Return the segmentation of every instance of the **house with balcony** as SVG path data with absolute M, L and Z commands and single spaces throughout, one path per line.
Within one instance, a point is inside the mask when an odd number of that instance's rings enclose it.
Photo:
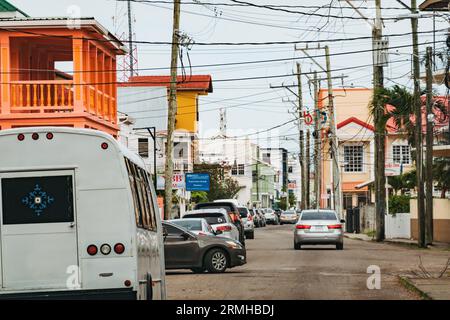
M 79 18 L 75 21 L 65 18 L 38 18 L 28 17 L 20 11 L 10 12 L 9 16 L 1 9 L 0 26 L 0 129 L 36 126 L 63 126 L 101 130 L 117 137 L 119 129 L 117 116 L 116 93 L 116 57 L 125 53 L 123 44 L 112 34 L 93 18 Z M 1 1 L 0 8 L 4 8 L 6 1 Z M 70 69 L 63 73 L 60 66 Z

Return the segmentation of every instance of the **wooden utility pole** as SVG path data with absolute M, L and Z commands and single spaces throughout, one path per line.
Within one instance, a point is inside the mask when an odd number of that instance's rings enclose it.
M 314 110 L 315 118 L 314 116 L 315 124 L 315 141 L 314 146 L 315 154 L 314 158 L 315 162 L 315 173 L 314 188 L 315 194 L 316 208 L 318 209 L 320 208 L 321 188 L 320 181 L 321 183 L 321 166 L 320 162 L 321 156 L 321 119 L 319 110 L 318 105 L 318 85 L 317 72 L 314 72 L 313 84 L 314 86 Z
M 427 47 L 426 52 L 426 108 L 427 114 L 426 137 L 426 168 L 425 172 L 426 180 L 426 194 L 425 198 L 426 226 L 425 232 L 427 245 L 431 245 L 433 242 L 433 175 L 432 171 L 433 165 L 433 134 L 434 116 L 432 108 L 433 101 L 432 96 L 432 75 L 433 55 L 433 51 L 432 47 Z
M 383 119 L 385 113 L 384 106 L 377 97 L 375 104 L 374 118 L 375 130 L 375 179 L 374 183 L 375 187 L 376 235 L 376 241 L 383 241 L 385 238 L 385 230 L 386 194 L 385 190 L 386 186 L 385 167 L 385 136 L 386 128 Z M 376 10 L 376 16 L 375 23 L 373 27 L 373 54 L 374 58 L 373 65 L 373 72 L 374 94 L 375 97 L 383 86 L 383 80 L 384 76 L 383 69 L 383 64 L 380 58 L 382 35 L 381 8 L 381 0 L 375 0 Z
M 310 169 L 311 165 L 310 142 L 310 133 L 309 129 L 307 130 L 306 131 L 306 178 L 306 209 L 310 209 L 310 175 L 311 171 Z
M 418 19 L 415 15 L 417 12 L 417 5 L 416 0 L 411 0 L 411 14 L 412 12 L 411 21 L 412 33 L 413 55 L 413 78 L 414 82 L 413 105 L 415 112 L 416 123 L 415 124 L 416 160 L 417 188 L 417 199 L 418 221 L 419 230 L 418 231 L 418 243 L 419 247 L 426 247 L 425 230 L 426 223 L 425 222 L 424 184 L 423 177 L 423 154 L 422 115 L 421 108 L 422 104 L 420 98 L 421 94 L 420 89 L 420 69 L 418 41 Z
M 326 65 L 327 76 L 328 98 L 328 104 L 330 127 L 330 139 L 332 143 L 331 149 L 333 160 L 333 176 L 332 191 L 334 209 L 341 218 L 343 214 L 342 209 L 341 183 L 340 180 L 339 144 L 337 136 L 336 119 L 336 114 L 334 108 L 333 90 L 332 86 L 331 67 L 329 47 L 325 45 Z
M 169 101 L 168 120 L 166 152 L 165 171 L 165 191 L 164 214 L 166 219 L 171 218 L 172 202 L 172 192 L 173 170 L 173 136 L 175 128 L 175 120 L 177 109 L 177 73 L 179 49 L 179 36 L 180 14 L 180 0 L 174 0 L 173 21 L 173 29 L 171 55 L 171 70 L 169 94 Z
M 297 68 L 298 90 L 298 110 L 299 132 L 299 138 L 300 154 L 299 158 L 301 170 L 301 210 L 304 210 L 306 207 L 306 186 L 307 182 L 306 173 L 306 166 L 304 144 L 304 127 L 303 104 L 302 89 L 301 72 L 301 68 L 300 63 L 297 63 Z

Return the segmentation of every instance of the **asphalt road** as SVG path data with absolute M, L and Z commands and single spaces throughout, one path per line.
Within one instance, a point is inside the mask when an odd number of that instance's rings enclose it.
M 437 267 L 446 263 L 449 253 L 442 251 L 422 250 L 399 245 L 376 243 L 345 239 L 343 251 L 338 251 L 332 246 L 305 246 L 300 250 L 293 250 L 293 225 L 282 225 L 256 229 L 254 240 L 247 240 L 247 265 L 230 269 L 223 274 L 194 274 L 189 270 L 168 271 L 166 275 L 168 299 L 216 299 L 220 300 L 285 299 L 420 299 L 417 295 L 407 291 L 399 282 L 396 275 L 418 269 L 420 255 L 425 267 L 432 266 Z M 371 265 L 379 266 L 381 273 L 381 289 L 368 290 L 366 282 L 369 276 L 366 269 Z

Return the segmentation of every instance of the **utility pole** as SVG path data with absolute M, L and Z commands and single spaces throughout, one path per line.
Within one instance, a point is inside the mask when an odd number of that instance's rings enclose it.
M 314 188 L 315 194 L 316 208 L 318 209 L 320 208 L 321 188 L 320 184 L 321 178 L 321 167 L 320 163 L 321 147 L 321 120 L 320 113 L 318 107 L 318 85 L 317 72 L 314 72 L 313 84 L 314 86 L 314 110 L 315 118 L 314 116 L 315 122 L 315 141 L 314 145 L 315 155 L 314 160 L 315 158 L 315 173 Z
M 411 0 L 411 14 L 412 12 L 411 21 L 412 33 L 413 55 L 413 76 L 414 84 L 413 105 L 415 112 L 416 124 L 415 131 L 416 153 L 416 163 L 417 185 L 417 199 L 418 221 L 419 230 L 418 231 L 418 243 L 419 247 L 426 247 L 425 230 L 426 223 L 425 218 L 424 188 L 423 177 L 423 155 L 422 118 L 420 92 L 420 68 L 418 42 L 418 18 L 415 14 L 417 13 L 417 5 L 416 0 Z
M 133 43 L 133 39 L 132 20 L 132 15 L 131 4 L 131 0 L 128 0 L 127 2 L 128 18 L 128 23 L 129 41 L 130 53 L 129 57 L 130 61 L 129 60 L 130 66 L 130 77 L 134 76 L 134 60 Z
M 385 190 L 386 186 L 385 167 L 385 136 L 386 128 L 383 119 L 385 113 L 384 106 L 377 97 L 375 104 L 374 118 L 375 130 L 375 188 L 376 234 L 376 241 L 383 241 L 385 238 L 385 224 L 386 202 L 386 194 Z M 376 10 L 376 16 L 375 23 L 373 26 L 373 55 L 374 59 L 373 64 L 373 72 L 374 96 L 376 96 L 383 87 L 383 80 L 384 76 L 383 67 L 383 63 L 380 58 L 381 52 L 382 31 L 381 12 L 381 0 L 375 0 Z
M 166 159 L 165 164 L 165 191 L 164 214 L 166 219 L 171 218 L 172 200 L 173 163 L 173 137 L 175 126 L 175 118 L 177 110 L 177 69 L 178 65 L 179 43 L 180 8 L 180 0 L 174 0 L 173 21 L 173 29 L 171 55 L 171 70 L 169 94 L 168 126 L 167 135 Z
M 311 173 L 310 167 L 311 163 L 310 146 L 310 133 L 309 128 L 306 132 L 306 209 L 310 209 L 310 171 Z
M 326 64 L 327 76 L 328 98 L 328 106 L 330 122 L 330 132 L 332 144 L 331 149 L 332 154 L 333 158 L 333 192 L 332 194 L 333 198 L 334 208 L 340 217 L 342 217 L 342 206 L 341 185 L 340 176 L 339 169 L 340 171 L 339 152 L 339 145 L 337 136 L 336 119 L 336 113 L 334 109 L 333 93 L 331 71 L 331 67 L 329 47 L 325 45 Z
M 426 227 L 425 231 L 426 237 L 426 244 L 431 245 L 433 241 L 433 176 L 432 172 L 433 162 L 433 134 L 434 116 L 432 108 L 432 75 L 433 53 L 432 47 L 427 47 L 426 52 L 426 109 L 427 113 L 426 138 L 426 169 L 425 173 L 426 179 L 426 195 L 425 199 L 426 203 Z
M 298 108 L 299 134 L 300 154 L 299 158 L 301 170 L 301 210 L 304 210 L 306 207 L 306 182 L 307 184 L 306 172 L 304 142 L 304 128 L 303 105 L 302 89 L 301 72 L 301 67 L 300 63 L 297 63 L 297 68 L 298 90 Z

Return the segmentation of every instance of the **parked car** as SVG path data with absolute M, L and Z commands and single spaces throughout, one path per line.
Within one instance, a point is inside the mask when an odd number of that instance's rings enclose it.
M 181 220 L 187 219 L 198 218 L 204 218 L 207 222 L 213 229 L 216 234 L 221 233 L 220 236 L 239 241 L 240 239 L 239 235 L 239 231 L 233 223 L 226 210 L 221 208 L 214 209 L 200 209 L 196 210 L 188 211 L 184 214 Z
M 163 221 L 165 265 L 166 269 L 190 269 L 196 273 L 207 271 L 213 273 L 222 273 L 228 268 L 242 265 L 246 263 L 246 249 L 237 241 L 225 238 L 212 236 L 199 236 L 186 229 L 167 221 Z
M 343 250 L 343 226 L 344 220 L 339 220 L 335 211 L 331 210 L 303 210 L 294 229 L 294 248 L 297 250 L 301 249 L 301 246 L 305 244 L 311 244 L 315 245 L 320 244 L 331 244 L 335 245 L 337 250 Z
M 260 228 L 262 226 L 262 222 L 260 217 L 257 213 L 257 212 L 255 208 L 250 208 L 248 209 L 253 218 L 254 223 L 255 227 L 256 228 Z
M 204 203 L 200 203 L 195 206 L 194 209 L 214 209 L 221 208 L 226 210 L 232 221 L 239 231 L 239 240 L 245 247 L 245 235 L 244 226 L 241 220 L 239 211 L 235 203 L 238 200 L 232 199 L 228 201 L 224 200 L 217 200 L 214 202 Z
M 206 219 L 202 218 L 186 218 L 182 219 L 178 219 L 168 220 L 167 221 L 184 228 L 197 235 L 203 235 L 214 236 L 217 234 L 214 230 L 212 226 L 208 223 Z
M 295 224 L 298 220 L 298 215 L 296 211 L 294 210 L 285 210 L 287 211 L 283 211 L 280 216 L 280 224 L 288 223 Z
M 266 227 L 267 224 L 264 212 L 263 211 L 261 208 L 256 208 L 258 209 L 255 209 L 258 216 L 259 216 L 261 223 L 261 227 Z
M 238 207 L 238 208 L 242 222 L 243 222 L 244 226 L 245 237 L 248 239 L 254 239 L 254 231 L 255 227 L 253 219 L 253 217 L 250 212 L 246 207 Z
M 263 208 L 264 215 L 267 223 L 275 224 L 279 224 L 278 216 L 276 214 L 273 209 L 269 208 L 265 208 L 264 210 Z

